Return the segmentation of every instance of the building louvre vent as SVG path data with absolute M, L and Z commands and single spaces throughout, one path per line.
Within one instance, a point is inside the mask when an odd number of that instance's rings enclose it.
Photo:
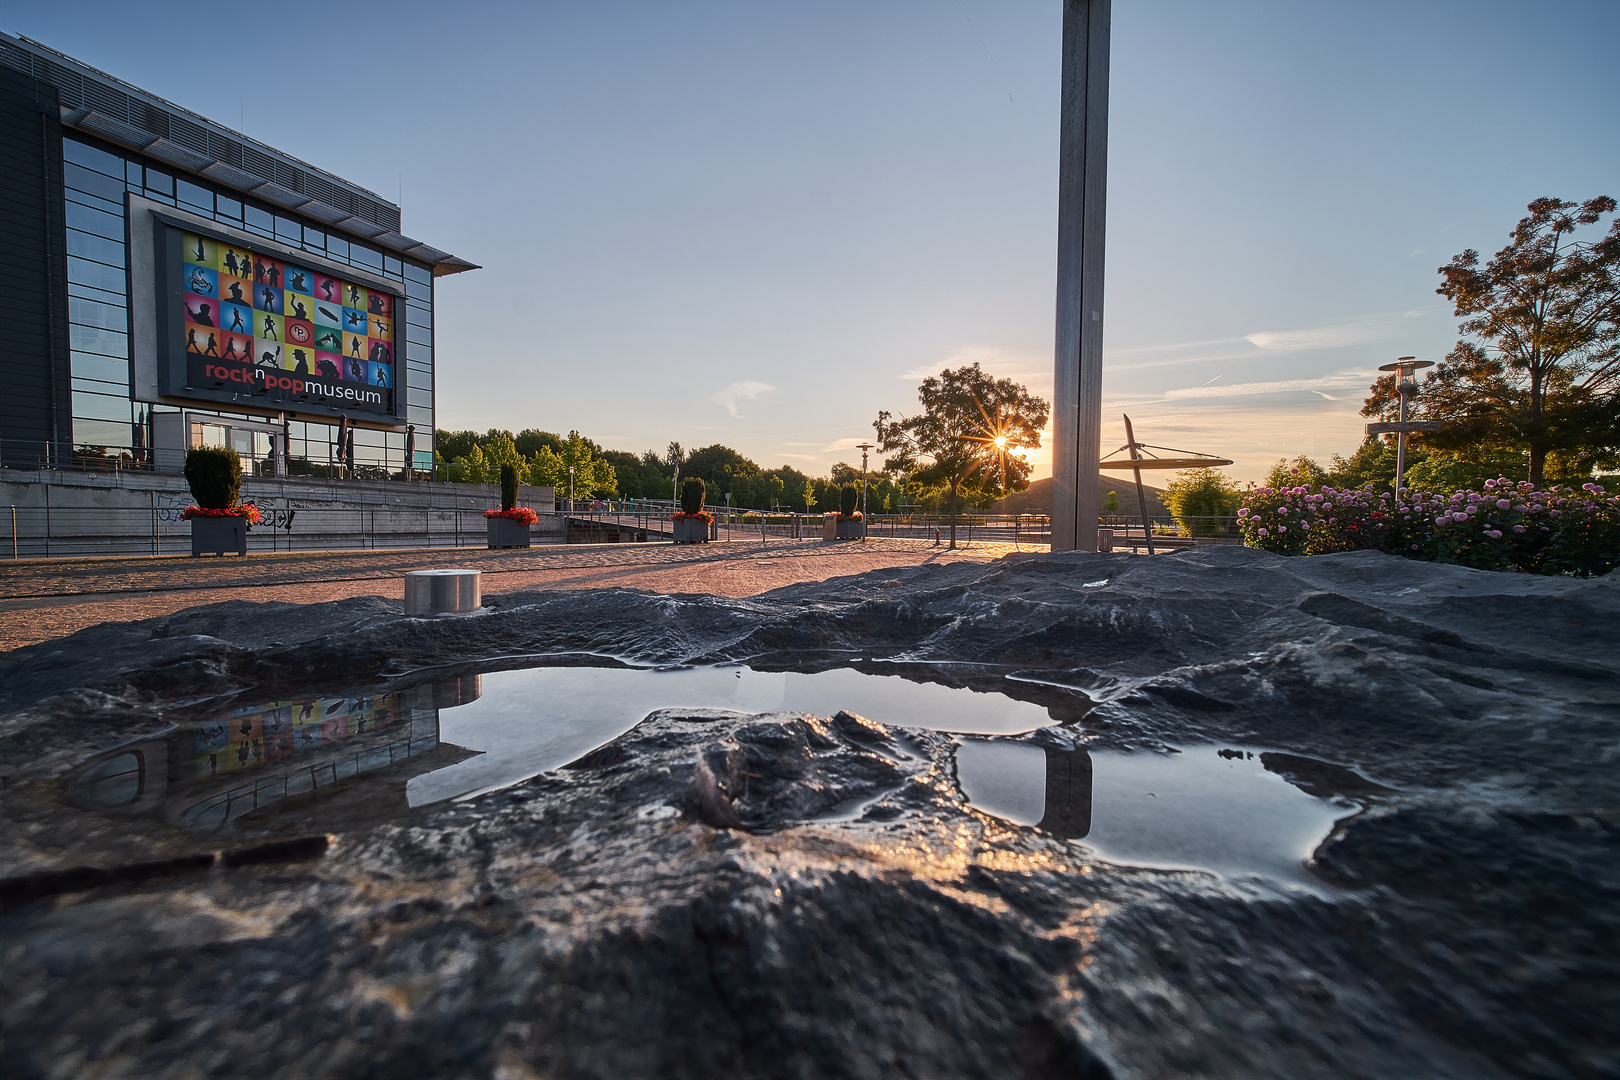
M 64 123 L 207 176 L 238 190 L 250 191 L 341 229 L 434 263 L 436 276 L 477 266 L 400 235 L 401 211 L 347 181 L 261 144 L 253 145 L 234 132 L 33 41 L 0 32 L 0 63 L 57 88 Z

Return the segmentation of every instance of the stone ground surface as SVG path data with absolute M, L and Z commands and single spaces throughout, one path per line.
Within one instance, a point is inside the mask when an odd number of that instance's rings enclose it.
M 0 655 L 0 1071 L 6 1076 L 377 1076 L 1614 1077 L 1620 1066 L 1620 574 L 1589 582 L 1486 573 L 1358 553 L 1297 560 L 1229 547 L 1150 559 L 1071 553 L 889 567 L 737 597 L 604 587 L 503 592 L 477 616 L 408 621 L 396 600 L 366 595 L 317 604 L 230 600 L 138 622 L 102 625 Z M 956 777 L 961 739 L 857 717 L 662 709 L 573 764 L 474 799 L 407 808 L 398 765 L 196 836 L 171 819 L 89 810 L 75 793 L 93 756 L 248 703 L 388 692 L 436 699 L 468 674 L 542 664 L 735 665 L 802 671 L 849 666 L 1010 695 L 1047 707 L 1055 725 L 1001 741 L 1057 752 L 1164 754 L 1210 747 L 1271 754 L 1297 789 L 1353 808 L 1306 861 L 1307 883 L 1110 863 L 1071 830 L 1013 825 L 968 805 Z
M 242 558 L 136 557 L 112 559 L 55 559 L 0 563 L 0 652 L 62 636 L 99 623 L 152 618 L 202 603 L 238 599 L 317 603 L 364 595 L 403 599 L 402 574 L 410 570 L 451 567 L 479 569 L 484 596 L 541 588 L 566 589 L 625 587 L 665 593 L 698 592 L 734 597 L 749 596 L 791 584 L 923 562 L 994 558 L 1020 549 L 1016 545 L 975 543 L 952 551 L 925 541 L 874 539 L 863 544 L 773 540 L 764 545 L 739 541 L 704 545 L 561 545 L 512 552 L 477 549 L 258 554 Z

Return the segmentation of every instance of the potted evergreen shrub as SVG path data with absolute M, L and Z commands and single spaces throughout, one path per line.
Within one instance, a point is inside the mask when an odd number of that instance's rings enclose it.
M 703 509 L 706 492 L 705 482 L 700 478 L 693 477 L 683 482 L 680 494 L 681 509 L 673 513 L 673 543 L 706 543 L 710 535 L 710 528 L 714 521 L 713 514 Z
M 844 484 L 840 491 L 840 511 L 837 516 L 835 535 L 837 539 L 859 539 L 865 537 L 865 523 L 862 515 L 857 508 L 858 504 L 858 490 L 854 484 Z
M 191 523 L 193 557 L 208 553 L 223 555 L 229 551 L 246 556 L 246 530 L 259 520 L 259 512 L 254 505 L 243 505 L 239 502 L 242 474 L 240 458 L 235 451 L 227 448 L 192 448 L 187 454 L 183 472 L 196 504 L 182 511 L 181 518 Z
M 504 463 L 500 468 L 501 504 L 500 510 L 486 510 L 487 545 L 489 549 L 506 548 L 527 548 L 531 546 L 531 527 L 538 521 L 538 514 L 531 508 L 517 506 L 517 475 L 515 467 Z

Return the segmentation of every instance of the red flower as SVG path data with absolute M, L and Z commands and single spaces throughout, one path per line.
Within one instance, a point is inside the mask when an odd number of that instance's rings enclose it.
M 710 512 L 701 510 L 693 513 L 689 513 L 682 511 L 675 511 L 672 516 L 674 520 L 698 520 L 711 525 L 715 520 L 714 515 Z
M 538 522 L 538 513 L 532 509 L 524 507 L 515 507 L 509 510 L 487 510 L 483 513 L 486 518 L 511 520 L 522 524 L 532 526 Z
M 245 518 L 248 524 L 257 524 L 260 520 L 260 511 L 254 504 L 243 504 L 226 508 L 204 508 L 193 505 L 183 510 L 180 515 L 181 520 L 189 520 L 195 518 L 215 518 L 238 517 Z

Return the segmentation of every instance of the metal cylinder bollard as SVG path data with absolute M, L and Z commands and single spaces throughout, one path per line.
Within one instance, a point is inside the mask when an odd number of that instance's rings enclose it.
M 408 572 L 405 574 L 404 595 L 405 613 L 406 617 L 422 617 L 444 614 L 466 613 L 479 609 L 481 605 L 480 571 L 459 568 Z

